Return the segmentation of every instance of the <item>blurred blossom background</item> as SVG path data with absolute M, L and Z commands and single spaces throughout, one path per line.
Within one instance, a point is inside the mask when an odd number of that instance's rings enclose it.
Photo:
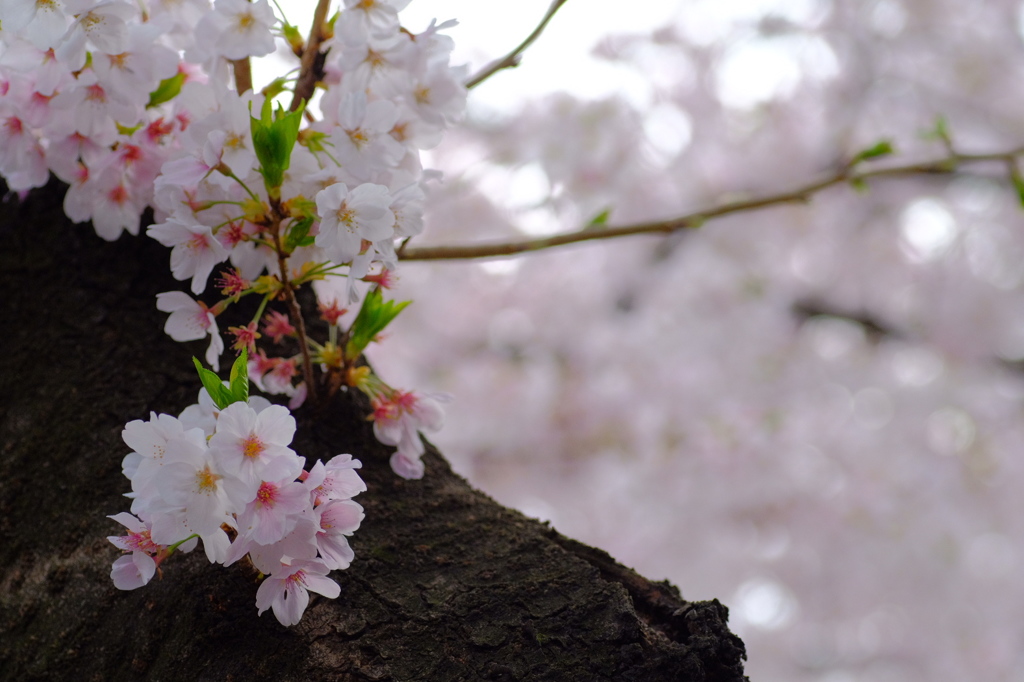
M 865 194 L 844 186 L 826 190 L 807 205 L 789 205 L 713 220 L 699 230 L 576 245 L 508 259 L 403 264 L 395 297 L 415 300 L 371 359 L 386 381 L 398 386 L 453 394 L 447 425 L 434 439 L 459 472 L 493 497 L 615 556 L 651 578 L 672 580 L 689 600 L 720 598 L 747 645 L 752 680 L 805 682 L 1024 680 L 1024 371 L 1024 215 L 1003 164 L 964 166 L 959 174 L 873 181 Z M 427 232 L 414 245 L 466 243 L 574 230 L 609 209 L 609 225 L 663 219 L 737 199 L 786 191 L 834 172 L 852 155 L 884 138 L 892 140 L 898 155 L 875 165 L 941 158 L 945 148 L 921 135 L 944 115 L 958 152 L 1006 152 L 1024 143 L 1024 22 L 1019 0 L 638 0 L 632 3 L 569 0 L 517 69 L 500 73 L 471 93 L 467 118 L 425 161 L 445 174 L 430 198 Z M 457 18 L 455 60 L 477 69 L 515 46 L 545 13 L 547 0 L 494 3 L 416 0 L 402 13 L 404 25 L 419 31 L 432 19 Z

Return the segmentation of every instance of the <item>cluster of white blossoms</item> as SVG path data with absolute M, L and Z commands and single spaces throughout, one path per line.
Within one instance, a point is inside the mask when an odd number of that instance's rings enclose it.
M 454 23 L 432 25 L 417 35 L 402 28 L 397 14 L 410 0 L 348 0 L 304 42 L 298 32 L 264 0 L 105 1 L 77 0 L 0 0 L 0 173 L 12 191 L 23 192 L 46 183 L 51 172 L 70 186 L 63 201 L 66 214 L 76 222 L 91 221 L 97 233 L 108 241 L 140 230 L 142 212 L 152 206 L 157 221 L 146 232 L 171 249 L 170 266 L 175 278 L 189 282 L 191 291 L 160 294 L 157 307 L 170 314 L 164 330 L 177 341 L 210 340 L 205 361 L 217 371 L 226 345 L 216 319 L 230 306 L 252 293 L 263 300 L 250 324 L 227 328 L 235 350 L 248 349 L 252 381 L 264 392 L 287 396 L 294 408 L 315 390 L 336 391 L 342 384 L 365 391 L 374 401 L 402 392 L 352 371 L 373 334 L 352 345 L 354 314 L 367 289 L 388 288 L 397 264 L 395 242 L 421 233 L 426 183 L 438 175 L 422 168 L 419 151 L 437 145 L 446 127 L 460 117 L 465 106 L 464 69 L 449 66 L 452 40 L 438 32 Z M 297 318 L 295 289 L 332 277 L 345 277 L 345 284 L 319 311 L 332 330 L 325 344 L 309 340 Z M 283 39 L 302 65 L 256 93 L 245 83 L 248 58 L 269 55 Z M 422 475 L 422 443 L 384 436 L 385 444 L 404 443 L 402 475 Z M 378 412 L 378 418 L 395 424 L 410 425 L 409 411 Z M 199 301 L 216 270 L 219 301 Z M 307 104 L 314 90 L 297 84 L 313 80 L 322 93 L 315 112 Z M 293 96 L 289 112 L 274 102 L 281 94 Z M 276 349 L 256 348 L 260 337 L 273 337 Z M 440 427 L 441 413 L 422 422 L 427 429 Z M 309 386 L 317 369 L 324 377 L 317 386 Z M 285 302 L 286 311 L 274 311 L 271 302 Z
M 10 190 L 21 193 L 46 183 L 51 172 L 67 184 L 64 211 L 75 222 L 91 221 L 99 237 L 109 240 L 140 232 L 142 213 L 151 206 L 156 220 L 147 234 L 170 248 L 170 268 L 176 280 L 189 281 L 190 290 L 160 293 L 156 307 L 170 314 L 164 329 L 176 341 L 210 340 L 205 361 L 217 372 L 225 344 L 216 318 L 247 295 L 261 301 L 251 322 L 228 328 L 243 366 L 245 391 L 235 391 L 236 361 L 229 390 L 204 376 L 205 397 L 176 418 L 164 414 L 127 424 L 123 438 L 133 450 L 123 467 L 132 484 L 132 512 L 114 516 L 130 533 L 111 541 L 131 554 L 116 561 L 112 575 L 117 586 L 128 590 L 146 584 L 166 555 L 202 542 L 209 560 L 228 565 L 246 556 L 266 578 L 256 600 L 261 612 L 270 606 L 285 625 L 297 623 L 309 598 L 306 589 L 337 597 L 338 587 L 325 574 L 348 565 L 353 556 L 344 537 L 358 527 L 363 511 L 349 498 L 364 489 L 348 454 L 304 471 L 304 461 L 288 447 L 296 425 L 287 408 L 248 396 L 248 376 L 265 393 L 287 396 L 293 409 L 311 395 L 329 397 L 344 387 L 360 390 L 373 401 L 375 432 L 383 443 L 398 447 L 391 465 L 401 477 L 423 476 L 421 432 L 439 429 L 444 417 L 436 400 L 385 385 L 361 361 L 362 352 L 406 305 L 382 301 L 397 265 L 396 242 L 422 232 L 426 182 L 438 176 L 422 169 L 420 150 L 434 146 L 465 107 L 464 71 L 448 65 L 452 42 L 435 23 L 417 35 L 402 28 L 397 14 L 410 0 L 345 0 L 328 20 L 324 0 L 308 42 L 265 0 L 47 0 L 0 0 L 0 172 Z M 322 301 L 319 314 L 330 330 L 327 339 L 309 338 L 295 290 L 331 277 L 346 277 L 340 294 Z M 295 69 L 258 92 L 251 91 L 249 59 L 271 54 L 283 39 L 299 61 Z M 218 301 L 199 301 L 216 269 Z M 315 111 L 309 106 L 314 83 L 323 92 Z M 289 95 L 288 111 L 275 99 Z
M 257 396 L 219 409 L 204 387 L 197 403 L 185 409 L 179 417 L 152 414 L 149 420 L 128 422 L 121 436 L 133 451 L 123 459 L 123 472 L 131 482 L 131 514 L 124 512 L 110 517 L 127 527 L 128 535 L 109 537 L 113 544 L 128 553 L 114 562 L 111 575 L 117 588 L 128 590 L 144 586 L 154 575 L 161 562 L 177 549 L 190 552 L 200 539 L 209 561 L 229 565 L 246 557 L 259 572 L 267 576 L 259 587 L 256 603 L 260 613 L 271 607 L 282 625 L 297 624 L 309 602 L 308 589 L 334 599 L 340 587 L 326 575 L 330 570 L 347 568 L 355 556 L 347 540 L 363 520 L 363 507 L 350 499 L 367 488 L 356 472 L 361 463 L 348 455 L 336 456 L 325 465 L 320 460 L 306 471 L 305 460 L 289 448 L 296 426 L 287 409 Z

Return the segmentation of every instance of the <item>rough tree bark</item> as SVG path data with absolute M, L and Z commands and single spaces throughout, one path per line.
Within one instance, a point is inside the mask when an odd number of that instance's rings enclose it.
M 124 237 L 113 245 L 100 241 L 87 226 L 72 226 L 61 214 L 62 187 L 52 184 L 21 203 L 11 200 L 0 206 L 0 281 L 3 293 L 0 368 L 0 678 L 7 680 L 659 680 L 742 681 L 743 643 L 726 627 L 727 609 L 717 602 L 685 602 L 671 584 L 647 581 L 597 549 L 587 547 L 492 501 L 454 474 L 436 449 L 429 449 L 425 480 L 410 483 L 394 476 L 359 407 L 343 396 L 316 420 L 300 411 L 296 450 L 310 461 L 348 451 L 362 460 L 369 491 L 357 499 L 366 509 L 366 521 L 352 540 L 357 559 L 349 570 L 334 573 L 342 592 L 336 601 L 316 597 L 299 626 L 284 629 L 270 613 L 256 617 L 254 577 L 238 569 L 210 566 L 201 551 L 174 556 L 150 585 L 129 593 L 113 588 L 108 569 L 118 552 L 104 539 L 121 528 L 104 516 L 128 509 L 120 463 L 127 449 L 119 437 L 125 422 L 156 411 L 176 414 L 194 399 L 199 387 L 188 356 L 202 350 L 177 344 L 161 333 L 165 316 L 153 307 L 156 292 L 180 288 L 168 275 L 168 251 L 149 239 Z

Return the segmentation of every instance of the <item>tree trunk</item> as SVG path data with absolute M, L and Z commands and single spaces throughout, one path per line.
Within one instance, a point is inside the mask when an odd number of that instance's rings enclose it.
M 743 643 L 726 628 L 727 609 L 716 601 L 689 603 L 670 584 L 649 582 L 600 551 L 561 536 L 549 527 L 501 506 L 465 483 L 431 447 L 423 481 L 402 481 L 389 470 L 388 451 L 374 440 L 364 407 L 343 394 L 316 417 L 299 410 L 295 449 L 310 462 L 348 452 L 360 459 L 369 490 L 357 499 L 366 509 L 366 520 L 351 541 L 357 557 L 350 570 L 333 572 L 342 589 L 338 600 L 315 597 L 299 625 L 286 629 L 269 613 L 256 617 L 254 577 L 243 570 L 210 565 L 201 550 L 172 557 L 149 585 L 129 593 L 115 589 L 108 574 L 118 551 L 105 540 L 122 528 L 104 516 L 128 509 L 120 463 L 127 450 L 119 435 L 127 420 L 148 418 L 150 410 L 175 414 L 195 400 L 199 385 L 188 356 L 203 349 L 175 343 L 161 332 L 166 316 L 155 309 L 155 294 L 181 287 L 169 277 L 168 251 L 150 239 L 124 237 L 112 245 L 99 240 L 88 226 L 72 226 L 61 214 L 63 188 L 54 183 L 20 203 L 11 199 L 0 207 L 0 280 L 4 294 L 0 376 L 0 678 L 7 680 L 643 680 L 742 681 Z

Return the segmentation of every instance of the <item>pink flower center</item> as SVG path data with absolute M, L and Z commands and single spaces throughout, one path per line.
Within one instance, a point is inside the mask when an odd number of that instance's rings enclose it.
M 86 99 L 90 101 L 104 103 L 107 101 L 105 90 L 99 84 L 94 84 L 86 87 Z
M 121 154 L 121 159 L 125 166 L 128 166 L 142 159 L 144 155 L 143 150 L 137 145 L 128 144 L 123 146 Z
M 202 302 L 198 302 L 200 306 L 199 310 L 195 312 L 195 321 L 202 329 L 206 330 L 210 327 L 211 321 L 209 312 L 206 306 Z
M 123 185 L 118 185 L 109 191 L 108 197 L 111 202 L 118 205 L 124 204 L 128 198 L 128 193 L 126 189 Z
M 161 117 L 147 126 L 146 131 L 147 138 L 152 142 L 158 142 L 164 137 L 173 132 L 173 123 L 167 122 Z
M 23 130 L 23 123 L 18 117 L 11 117 L 5 120 L 4 125 L 12 137 L 22 134 Z
M 131 551 L 142 551 L 147 553 L 154 554 L 160 550 L 159 545 L 155 544 L 151 539 L 149 530 L 145 530 L 137 533 L 130 533 L 124 537 L 125 543 Z
M 209 249 L 209 244 L 206 235 L 201 234 L 197 234 L 186 242 L 186 246 L 190 251 L 195 252 L 205 251 L 205 250 Z
M 257 492 L 256 497 L 256 504 L 262 507 L 273 507 L 277 501 L 278 493 L 278 488 L 275 484 L 267 482 L 263 482 Z

